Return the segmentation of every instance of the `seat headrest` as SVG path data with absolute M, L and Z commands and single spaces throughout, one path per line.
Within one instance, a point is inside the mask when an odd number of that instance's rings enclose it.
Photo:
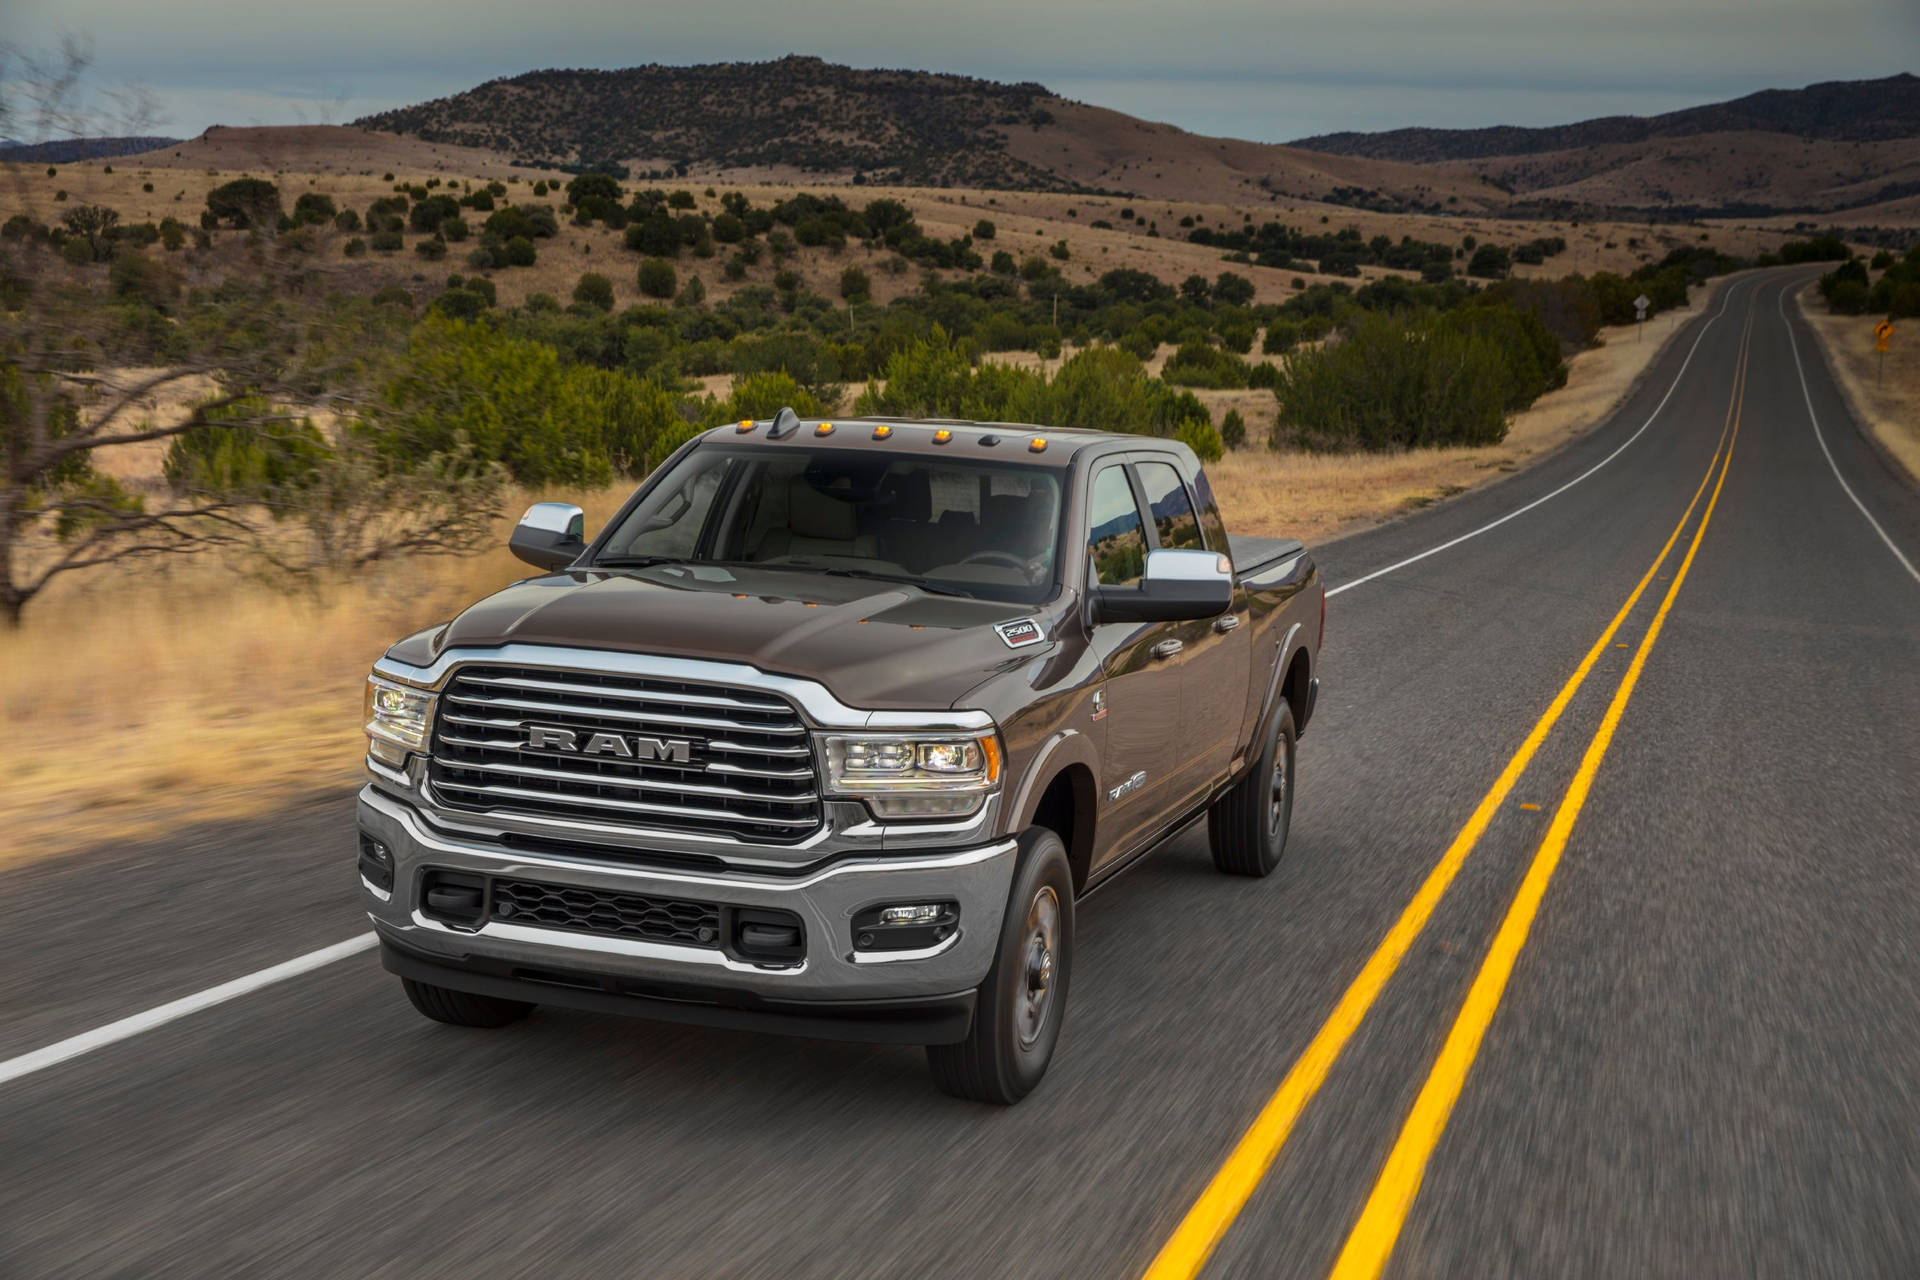
M 803 477 L 796 477 L 789 482 L 789 528 L 794 536 L 821 540 L 852 541 L 857 534 L 857 514 L 853 505 L 830 496 L 817 489 Z

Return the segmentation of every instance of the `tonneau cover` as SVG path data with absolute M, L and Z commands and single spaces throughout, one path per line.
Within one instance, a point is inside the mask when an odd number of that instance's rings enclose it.
M 1246 575 L 1260 568 L 1304 552 L 1304 544 L 1298 539 L 1279 537 L 1264 537 L 1229 534 L 1229 552 L 1237 574 Z

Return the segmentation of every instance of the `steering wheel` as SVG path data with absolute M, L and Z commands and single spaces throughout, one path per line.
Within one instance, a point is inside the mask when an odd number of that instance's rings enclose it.
M 999 550 L 984 550 L 965 557 L 959 564 L 994 563 L 1018 570 L 1024 570 L 1028 567 L 1026 559 L 1013 553 Z

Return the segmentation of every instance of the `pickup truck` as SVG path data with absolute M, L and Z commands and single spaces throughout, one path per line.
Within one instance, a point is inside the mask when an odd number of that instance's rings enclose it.
M 659 466 L 594 538 L 573 505 L 535 503 L 510 537 L 513 552 L 542 571 L 393 646 L 375 666 L 366 693 L 369 781 L 358 798 L 358 876 L 386 965 L 425 1017 L 467 1027 L 504 1026 L 542 1003 L 705 1025 L 925 1046 L 935 1083 L 950 1094 L 1009 1105 L 1041 1081 L 1061 1031 L 1073 966 L 1075 902 L 1204 813 L 1214 862 L 1232 875 L 1265 877 L 1283 855 L 1294 801 L 1295 744 L 1313 714 L 1325 598 L 1314 563 L 1298 541 L 1230 537 L 1199 461 L 1184 444 L 1144 435 L 926 419 L 801 420 L 791 411 L 702 433 Z

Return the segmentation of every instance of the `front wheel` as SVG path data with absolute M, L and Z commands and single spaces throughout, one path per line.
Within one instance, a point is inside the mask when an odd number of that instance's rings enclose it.
M 1073 925 L 1073 881 L 1065 849 L 1056 832 L 1035 826 L 1024 833 L 994 963 L 979 991 L 969 1036 L 955 1044 L 926 1046 L 929 1064 L 936 1086 L 953 1096 L 1002 1105 L 1015 1104 L 1039 1084 L 1049 1064 L 1063 1024 L 1071 968 Z
M 1283 702 L 1261 758 L 1254 768 L 1211 807 L 1208 817 L 1209 842 L 1216 867 L 1225 873 L 1263 878 L 1274 870 L 1284 853 L 1289 832 L 1294 789 L 1296 731 L 1290 705 Z

